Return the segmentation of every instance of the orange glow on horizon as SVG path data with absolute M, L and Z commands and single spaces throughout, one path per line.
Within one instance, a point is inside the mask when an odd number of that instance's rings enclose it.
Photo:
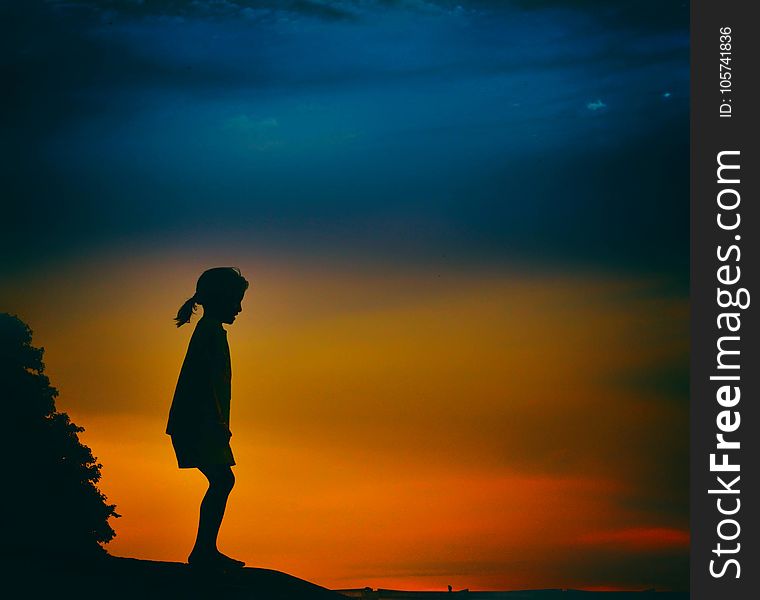
M 634 573 L 595 576 L 595 561 L 688 553 L 688 514 L 658 514 L 642 494 L 648 478 L 656 476 L 663 432 L 683 427 L 684 410 L 651 389 L 629 384 L 630 375 L 681 359 L 688 350 L 688 307 L 685 299 L 658 294 L 652 282 L 585 273 L 529 272 L 382 272 L 213 254 L 205 261 L 170 251 L 105 257 L 41 273 L 2 293 L 34 331 L 34 344 L 44 346 L 48 375 L 61 394 L 56 404 L 87 430 L 80 436 L 103 464 L 101 488 L 123 517 L 112 522 L 118 537 L 107 547 L 112 554 L 159 560 L 184 561 L 193 541 L 204 478 L 195 470 L 177 470 L 169 438 L 163 434 L 171 395 L 194 323 L 177 330 L 170 321 L 204 267 L 220 264 L 238 265 L 252 284 L 237 322 L 228 328 L 233 367 L 232 427 L 237 479 L 221 534 L 220 548 L 252 565 L 278 569 L 332 588 L 379 587 L 391 589 L 515 589 L 561 587 L 634 590 L 652 586 Z

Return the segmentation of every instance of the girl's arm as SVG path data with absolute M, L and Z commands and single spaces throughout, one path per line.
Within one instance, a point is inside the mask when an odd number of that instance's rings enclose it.
M 191 341 L 188 357 L 190 364 L 186 365 L 189 377 L 185 388 L 191 397 L 192 412 L 196 427 L 220 430 L 228 433 L 229 427 L 224 416 L 220 395 L 224 394 L 224 375 L 219 353 L 213 332 L 207 330 L 199 332 Z
M 207 347 L 209 351 L 209 361 L 210 371 L 209 375 L 210 389 L 210 396 L 213 406 L 213 412 L 214 426 L 218 428 L 229 437 L 231 436 L 228 419 L 229 411 L 231 375 L 229 367 L 228 354 L 224 352 L 227 342 L 225 337 L 220 337 L 219 332 L 215 331 Z

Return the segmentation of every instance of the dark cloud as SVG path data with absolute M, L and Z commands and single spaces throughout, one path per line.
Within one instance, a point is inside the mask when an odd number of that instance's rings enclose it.
M 426 3 L 421 1 L 401 1 L 397 2 L 346 0 L 81 0 L 74 2 L 67 0 L 52 1 L 54 8 L 62 12 L 79 12 L 88 11 L 98 14 L 107 19 L 126 17 L 134 18 L 151 17 L 208 18 L 240 17 L 257 20 L 264 20 L 276 15 L 284 17 L 296 16 L 333 21 L 354 20 L 362 14 L 372 10 L 393 7 L 400 9 L 422 9 Z
M 509 5 L 526 10 L 570 10 L 587 13 L 594 16 L 601 21 L 613 25 L 622 23 L 629 27 L 634 27 L 659 30 L 671 30 L 688 31 L 689 15 L 689 3 L 684 0 L 610 0 L 606 1 L 592 0 L 510 0 Z M 478 3 L 488 6 L 500 5 L 499 0 L 482 0 Z
M 76 2 L 61 0 L 52 4 L 60 11 L 93 11 L 109 17 L 123 16 L 136 17 L 158 16 L 183 17 L 214 17 L 259 16 L 254 11 L 263 16 L 268 11 L 298 14 L 320 18 L 341 20 L 353 18 L 354 13 L 349 10 L 354 3 L 350 2 L 335 2 L 316 0 L 96 0 L 80 0 Z
M 585 13 L 601 21 L 657 29 L 688 30 L 689 4 L 682 0 L 611 0 L 605 3 L 594 0 L 74 0 L 52 0 L 49 4 L 60 11 L 98 13 L 106 18 L 125 17 L 183 17 L 194 18 L 225 17 L 243 17 L 257 19 L 265 19 L 275 14 L 299 16 L 327 20 L 351 20 L 372 16 L 384 11 L 405 11 L 417 14 L 454 14 L 489 13 L 496 14 L 518 10 L 535 11 L 558 10 Z

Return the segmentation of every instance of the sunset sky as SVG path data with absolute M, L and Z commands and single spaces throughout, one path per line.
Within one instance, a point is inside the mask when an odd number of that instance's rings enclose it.
M 329 587 L 516 589 L 520 588 L 687 589 L 688 581 L 688 3 L 681 2 L 369 0 L 365 1 L 50 1 L 2 3 L 3 68 L 13 92 L 3 97 L 3 202 L 0 310 L 16 314 L 32 327 L 63 411 L 86 430 L 81 436 L 103 465 L 101 487 L 120 514 L 110 553 L 147 559 L 184 561 L 192 545 L 205 478 L 196 470 L 179 470 L 163 428 L 193 323 L 177 330 L 171 320 L 205 268 L 237 265 L 252 283 L 237 322 L 228 327 L 233 369 L 232 427 L 237 479 L 220 537 L 220 549 L 255 566 L 275 568 Z

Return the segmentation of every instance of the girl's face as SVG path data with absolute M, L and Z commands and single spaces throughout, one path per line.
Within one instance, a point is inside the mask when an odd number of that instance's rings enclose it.
M 208 303 L 208 305 L 204 305 L 204 314 L 220 320 L 222 323 L 231 324 L 235 321 L 236 316 L 242 311 L 242 300 L 244 296 L 244 292 L 240 293 L 234 293 L 228 296 L 222 297 L 212 303 Z

